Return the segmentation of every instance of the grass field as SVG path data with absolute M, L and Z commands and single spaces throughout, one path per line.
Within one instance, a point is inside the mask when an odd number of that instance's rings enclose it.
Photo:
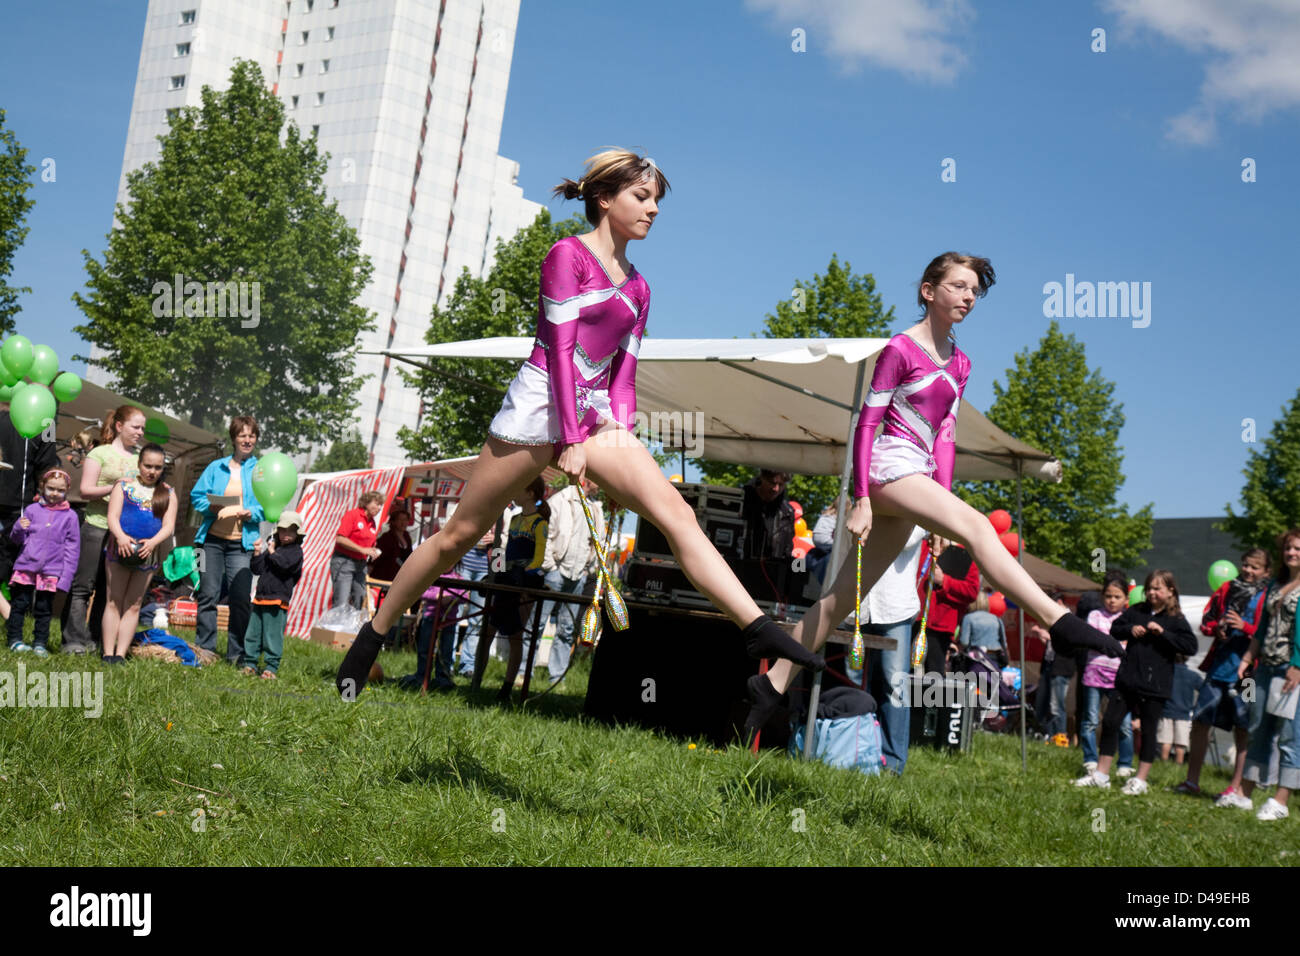
M 224 664 L 200 670 L 145 660 L 110 668 L 93 659 L 0 652 L 0 671 L 90 670 L 104 673 L 103 714 L 95 720 L 71 709 L 0 709 L 0 865 L 414 865 L 446 864 L 807 865 L 1294 865 L 1297 819 L 1264 825 L 1249 814 L 1165 791 L 1183 778 L 1179 767 L 1156 765 L 1146 797 L 1076 789 L 1069 783 L 1081 770 L 1079 752 L 1031 744 L 1028 774 L 1021 774 L 1019 738 L 980 734 L 970 756 L 913 750 L 904 778 L 868 777 L 767 753 L 757 759 L 735 747 L 722 752 L 633 728 L 609 728 L 581 717 L 587 674 L 578 664 L 562 689 L 521 710 L 493 704 L 503 665 L 493 662 L 480 693 L 466 689 L 422 698 L 389 684 L 368 688 L 356 704 L 342 705 L 332 690 L 339 653 L 290 638 L 279 682 L 246 678 Z M 390 677 L 415 670 L 413 653 L 382 654 L 381 662 Z M 1227 778 L 1208 768 L 1202 784 L 1216 791 Z

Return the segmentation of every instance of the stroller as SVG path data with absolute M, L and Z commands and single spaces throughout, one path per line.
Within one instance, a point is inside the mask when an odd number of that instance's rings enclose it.
M 991 732 L 1017 733 L 1019 728 L 1020 697 L 1017 692 L 1021 675 L 1013 668 L 1005 668 L 1006 656 L 1005 647 L 995 650 L 973 645 L 959 648 L 950 665 L 952 672 L 973 675 L 982 718 L 980 726 Z M 1027 705 L 1026 715 L 1030 728 L 1037 730 L 1039 725 L 1032 705 Z M 1027 690 L 1027 704 L 1033 690 Z

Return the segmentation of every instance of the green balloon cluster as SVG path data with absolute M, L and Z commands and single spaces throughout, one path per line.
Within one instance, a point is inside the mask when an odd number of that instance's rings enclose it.
M 25 336 L 14 334 L 0 346 L 0 400 L 10 403 L 10 419 L 19 435 L 28 439 L 35 438 L 54 422 L 57 412 L 57 403 L 73 401 L 82 391 L 82 380 L 71 372 L 59 373 L 59 359 L 57 353 L 47 345 L 35 345 Z
M 1212 593 L 1217 591 L 1224 583 L 1236 579 L 1239 573 L 1237 567 L 1230 561 L 1223 558 L 1214 562 L 1208 570 L 1207 579 Z
M 297 486 L 297 473 L 292 461 L 284 454 L 277 452 L 270 452 L 260 458 L 254 468 L 252 476 L 252 485 L 254 493 L 264 512 L 266 520 L 274 522 L 279 520 L 284 507 L 292 498 Z

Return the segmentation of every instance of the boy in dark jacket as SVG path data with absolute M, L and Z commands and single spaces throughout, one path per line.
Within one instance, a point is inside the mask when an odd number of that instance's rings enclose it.
M 1144 583 L 1145 601 L 1126 609 L 1111 626 L 1110 637 L 1128 642 L 1125 656 L 1116 675 L 1116 694 L 1109 704 L 1103 721 L 1098 766 L 1094 774 L 1095 786 L 1109 787 L 1109 767 L 1117 748 L 1119 731 L 1124 715 L 1130 713 L 1141 722 L 1142 735 L 1138 774 L 1125 784 L 1125 794 L 1138 795 L 1148 792 L 1147 777 L 1155 758 L 1157 743 L 1155 732 L 1165 704 L 1172 694 L 1175 662 L 1178 655 L 1193 655 L 1197 649 L 1197 641 L 1179 606 L 1179 595 L 1173 574 L 1166 570 L 1154 570 Z
M 265 667 L 260 674 L 263 679 L 274 679 L 283 653 L 285 627 L 292 594 L 302 574 L 303 563 L 302 540 L 302 518 L 297 512 L 283 512 L 277 524 L 275 533 L 266 545 L 259 537 L 255 545 L 251 565 L 252 574 L 259 576 L 248 625 L 244 638 L 241 672 L 251 675 L 257 674 L 258 657 L 265 652 Z

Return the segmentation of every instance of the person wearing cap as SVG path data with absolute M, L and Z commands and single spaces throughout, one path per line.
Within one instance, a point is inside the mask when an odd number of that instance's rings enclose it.
M 289 511 L 283 513 L 276 525 L 276 531 L 264 541 L 260 537 L 255 543 L 251 566 L 252 573 L 259 576 L 244 640 L 240 664 L 241 672 L 250 676 L 258 673 L 258 658 L 264 654 L 265 660 L 261 675 L 263 679 L 275 679 L 283 652 L 285 629 L 290 601 L 303 569 L 303 519 L 297 512 Z

